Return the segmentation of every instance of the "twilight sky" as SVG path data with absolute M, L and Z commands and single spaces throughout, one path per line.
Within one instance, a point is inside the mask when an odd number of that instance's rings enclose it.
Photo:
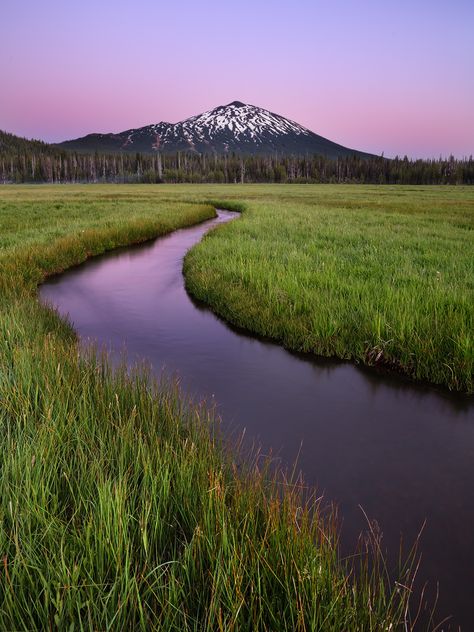
M 294 0 L 290 3 L 279 0 L 168 0 L 0 0 L 0 129 L 49 141 L 71 139 L 92 132 L 119 131 L 161 121 L 175 122 L 236 99 L 266 108 L 301 123 L 317 133 L 343 145 L 388 156 L 435 157 L 452 153 L 459 157 L 474 154 L 474 0 Z

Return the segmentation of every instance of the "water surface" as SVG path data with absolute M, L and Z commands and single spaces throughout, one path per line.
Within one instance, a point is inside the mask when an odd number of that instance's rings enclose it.
M 343 520 L 342 545 L 346 551 L 353 550 L 356 537 L 366 525 L 360 505 L 382 528 L 384 545 L 396 556 L 402 532 L 406 542 L 413 542 L 425 519 L 420 576 L 429 580 L 432 587 L 440 583 L 439 619 L 452 612 L 464 631 L 474 629 L 474 408 L 472 399 L 456 397 L 341 363 L 296 356 L 275 345 L 234 331 L 206 309 L 193 303 L 184 289 L 182 263 L 185 252 L 213 226 L 233 219 L 237 214 L 219 210 L 218 218 L 190 228 L 180 230 L 151 243 L 101 256 L 48 281 L 40 289 L 41 298 L 55 305 L 63 315 L 68 314 L 82 340 L 93 339 L 121 354 L 125 345 L 130 363 L 145 357 L 159 374 L 164 366 L 169 373 L 178 375 L 186 392 L 215 401 L 225 428 L 237 432 L 245 428 L 247 439 L 278 455 L 284 465 L 292 465 L 296 458 L 307 482 L 338 503 Z

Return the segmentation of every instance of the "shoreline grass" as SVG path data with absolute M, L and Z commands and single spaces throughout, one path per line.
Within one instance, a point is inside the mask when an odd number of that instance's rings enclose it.
M 348 360 L 402 374 L 416 381 L 425 382 L 469 394 L 474 393 L 474 190 L 467 187 L 371 187 L 303 186 L 299 187 L 249 187 L 241 191 L 241 200 L 246 209 L 241 219 L 210 235 L 188 253 L 185 262 L 186 285 L 189 292 L 234 326 L 273 340 L 294 351 Z
M 402 570 L 397 585 L 386 576 L 375 541 L 356 558 L 355 567 L 339 558 L 335 525 L 305 501 L 299 488 L 288 486 L 282 494 L 280 482 L 251 466 L 239 469 L 221 442 L 216 424 L 206 409 L 192 405 L 170 384 L 154 384 L 144 370 L 111 369 L 105 355 L 80 355 L 70 326 L 36 300 L 36 286 L 44 277 L 106 250 L 145 239 L 213 216 L 211 205 L 189 203 L 153 187 L 94 188 L 18 187 L 0 191 L 0 439 L 3 457 L 0 466 L 0 628 L 6 630 L 60 629 L 149 630 L 386 630 L 409 629 L 410 568 Z

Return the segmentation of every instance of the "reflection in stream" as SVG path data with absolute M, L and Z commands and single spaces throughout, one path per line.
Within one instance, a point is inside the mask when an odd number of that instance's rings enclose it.
M 423 556 L 419 576 L 430 581 L 433 590 L 440 579 L 439 619 L 453 612 L 465 630 L 471 629 L 474 588 L 474 407 L 472 399 L 452 396 L 343 363 L 298 356 L 276 345 L 238 333 L 189 298 L 183 286 L 182 257 L 214 225 L 228 221 L 238 214 L 220 211 L 218 219 L 178 231 L 152 243 L 99 257 L 45 283 L 40 290 L 41 298 L 54 304 L 63 315 L 68 313 L 82 340 L 93 339 L 121 354 L 125 344 L 130 362 L 146 357 L 159 373 L 164 365 L 170 374 L 178 374 L 187 392 L 215 401 L 225 429 L 239 432 L 246 427 L 246 436 L 279 456 L 284 466 L 293 464 L 297 460 L 307 482 L 338 502 L 343 520 L 342 547 L 352 552 L 358 533 L 367 527 L 360 506 L 379 523 L 384 535 L 383 544 L 397 557 L 401 532 L 406 543 L 412 543 L 426 518 L 421 548 Z

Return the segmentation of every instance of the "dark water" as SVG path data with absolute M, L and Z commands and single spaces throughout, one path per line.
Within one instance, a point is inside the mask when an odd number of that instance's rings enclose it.
M 422 562 L 418 577 L 428 580 L 433 591 L 439 579 L 440 593 L 437 620 L 452 613 L 455 617 L 442 629 L 474 630 L 474 402 L 361 370 L 351 365 L 298 357 L 274 345 L 235 332 L 204 308 L 196 306 L 185 292 L 182 274 L 183 254 L 213 226 L 231 219 L 237 214 L 219 211 L 219 218 L 192 228 L 180 230 L 153 243 L 97 258 L 45 283 L 40 290 L 41 298 L 54 304 L 62 314 L 68 314 L 82 339 L 91 338 L 122 352 L 125 343 L 130 361 L 146 357 L 160 373 L 163 365 L 170 374 L 179 374 L 183 388 L 199 397 L 214 398 L 225 427 L 237 431 L 246 428 L 246 436 L 278 454 L 284 466 L 293 464 L 299 452 L 298 463 L 307 482 L 338 502 L 343 519 L 342 545 L 352 552 L 358 533 L 367 526 L 360 507 L 381 526 L 384 546 L 397 555 L 401 532 L 406 542 L 412 543 L 426 518 L 421 547 Z

